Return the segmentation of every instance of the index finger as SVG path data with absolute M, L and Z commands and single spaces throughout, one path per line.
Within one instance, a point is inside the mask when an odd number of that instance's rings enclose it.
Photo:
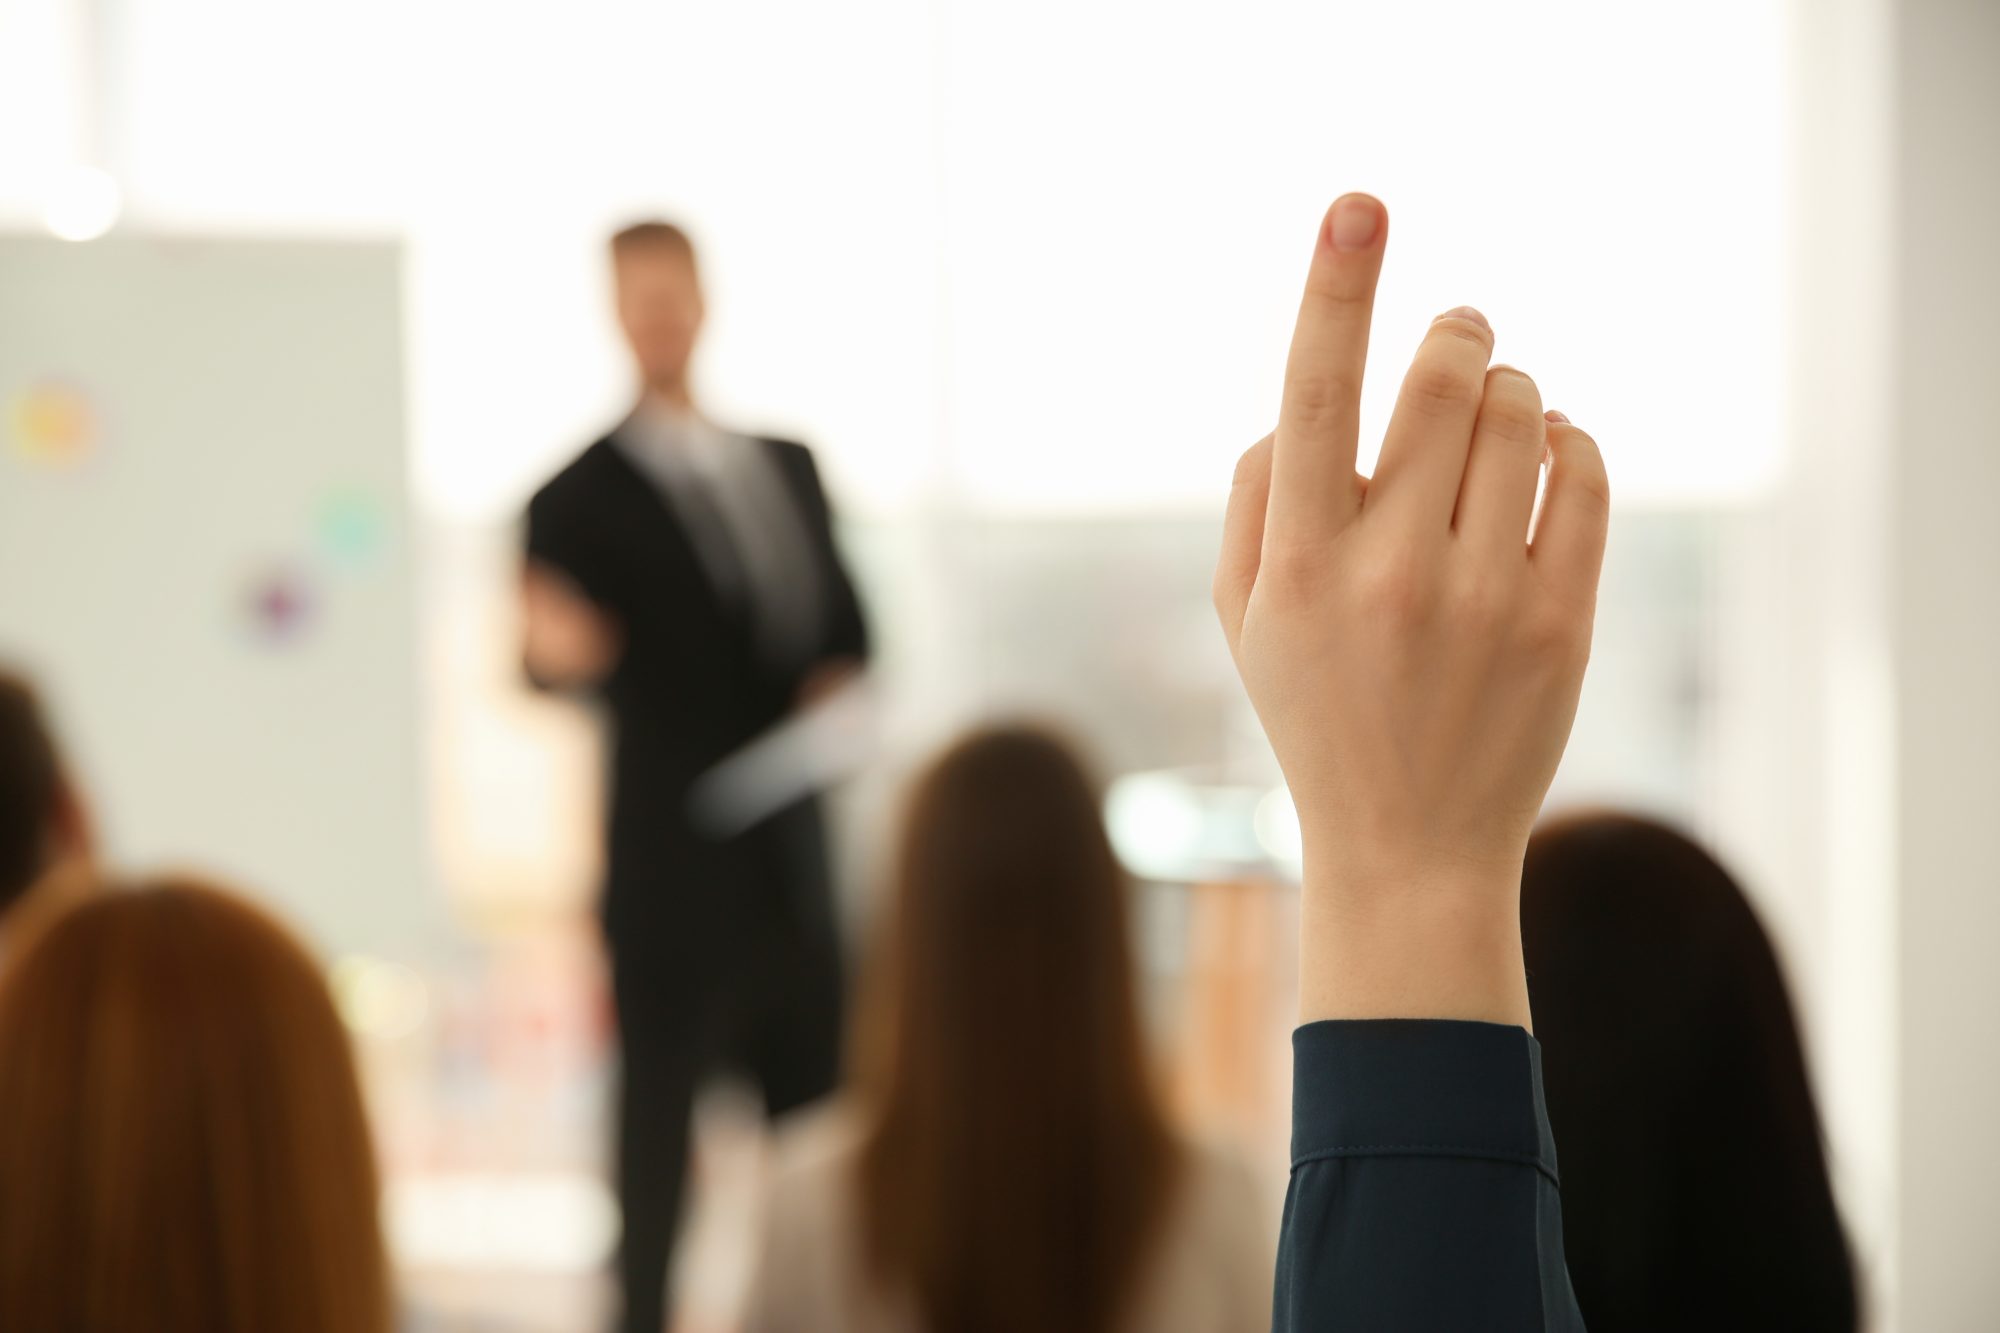
M 1290 348 L 1274 448 L 1267 536 L 1280 541 L 1312 540 L 1337 534 L 1360 510 L 1355 477 L 1360 397 L 1375 291 L 1388 229 L 1385 208 L 1366 194 L 1347 194 L 1331 205 L 1320 229 Z

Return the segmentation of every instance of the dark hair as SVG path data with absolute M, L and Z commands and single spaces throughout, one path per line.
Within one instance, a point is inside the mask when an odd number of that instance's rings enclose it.
M 234 896 L 183 879 L 38 890 L 21 908 L 28 916 L 0 984 L 0 1328 L 128 1333 L 388 1333 L 391 1311 L 373 1152 L 348 1041 L 318 966 L 281 925 Z
M 1620 815 L 1591 815 L 1550 823 L 1529 843 L 1523 883 L 1523 932 L 1535 1032 L 1542 1045 L 1548 1109 L 1559 1149 L 1568 1268 L 1582 1313 L 1593 1333 L 1646 1329 L 1787 1329 L 1851 1333 L 1858 1323 L 1855 1277 L 1834 1200 L 1804 1053 L 1777 957 L 1743 892 L 1720 865 L 1688 837 L 1654 822 Z
M 1124 876 L 1106 837 L 1094 789 L 1066 744 L 1036 729 L 1005 727 L 977 732 L 948 749 L 916 784 L 902 833 L 894 894 L 856 1038 L 866 1129 L 858 1165 L 864 1250 L 878 1288 L 911 1296 L 923 1326 L 959 1333 L 1033 1329 L 1093 1333 L 1113 1327 L 1133 1290 L 1176 1181 L 1182 1155 L 1152 1077 L 1137 1005 Z
M 614 261 L 643 250 L 666 250 L 679 254 L 691 263 L 696 262 L 696 251 L 692 239 L 681 226 L 659 219 L 649 219 L 635 222 L 618 230 L 610 239 L 610 250 Z
M 56 749 L 36 695 L 26 682 L 0 671 L 0 912 L 5 912 L 47 868 L 51 831 L 62 797 L 62 779 Z

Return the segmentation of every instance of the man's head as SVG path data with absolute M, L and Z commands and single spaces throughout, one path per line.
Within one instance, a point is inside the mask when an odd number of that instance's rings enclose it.
M 80 803 L 68 783 L 40 706 L 31 686 L 0 670 L 0 912 L 5 912 L 40 876 L 59 861 L 82 855 L 87 850 L 88 832 Z
M 689 362 L 703 321 L 704 307 L 696 258 L 691 240 L 681 228 L 663 221 L 642 221 L 615 233 L 610 244 L 619 321 L 646 391 L 674 401 L 686 400 Z

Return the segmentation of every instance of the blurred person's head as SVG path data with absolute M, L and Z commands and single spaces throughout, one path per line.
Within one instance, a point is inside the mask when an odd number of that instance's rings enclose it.
M 1639 1329 L 1731 1328 L 1853 1330 L 1857 1319 L 1855 1282 L 1835 1203 L 1802 1044 L 1776 954 L 1742 890 L 1713 858 L 1682 834 L 1644 819 L 1599 813 L 1553 822 L 1536 832 L 1527 851 L 1521 908 L 1534 1029 L 1542 1047 L 1548 1110 L 1560 1150 L 1568 1267 L 1583 1314 L 1594 1333 Z
M 1125 878 L 1109 844 L 1092 784 L 1064 743 L 1034 729 L 1000 728 L 977 732 L 948 749 L 915 784 L 899 843 L 894 890 L 856 1037 L 869 1128 L 860 1159 L 863 1241 L 875 1282 L 912 1298 L 925 1326 L 956 1331 L 1044 1329 L 1086 1333 L 1111 1326 L 1138 1273 L 1175 1183 L 1180 1152 L 1152 1080 L 1137 1004 Z
M 680 227 L 661 220 L 638 222 L 617 232 L 610 242 L 617 315 L 645 392 L 673 404 L 686 405 L 689 398 L 689 367 L 705 310 L 696 254 L 691 239 Z
M 276 922 L 236 898 L 185 880 L 159 880 L 133 887 L 102 885 L 82 896 L 40 890 L 23 906 L 22 943 L 0 983 L 0 1328 L 135 1333 L 387 1333 L 390 1315 L 386 1262 L 379 1228 L 376 1168 L 347 1039 L 320 972 L 303 948 Z
M 85 855 L 90 836 L 83 808 L 65 772 L 43 710 L 31 686 L 0 669 L 0 914 L 5 914 L 33 884 L 58 863 Z

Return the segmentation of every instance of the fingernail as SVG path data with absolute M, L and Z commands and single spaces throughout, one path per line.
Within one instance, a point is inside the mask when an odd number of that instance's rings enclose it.
M 1469 306 L 1462 306 L 1447 311 L 1437 317 L 1437 320 L 1452 318 L 1465 320 L 1475 324 L 1490 333 L 1491 329 L 1488 322 L 1481 312 Z
M 1545 413 L 1545 419 L 1550 422 L 1561 424 L 1570 424 L 1569 418 L 1558 410 L 1550 410 Z
M 1333 209 L 1330 228 L 1330 236 L 1334 249 L 1341 251 L 1355 251 L 1365 249 L 1373 243 L 1380 228 L 1381 210 L 1376 201 L 1366 195 L 1347 195 L 1337 201 Z

